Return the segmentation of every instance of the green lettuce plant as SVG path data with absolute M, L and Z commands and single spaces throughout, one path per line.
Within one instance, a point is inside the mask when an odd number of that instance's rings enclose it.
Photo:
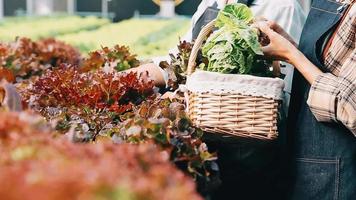
M 264 76 L 268 76 L 270 72 L 265 63 L 258 61 L 258 56 L 263 54 L 259 40 L 258 30 L 251 26 L 254 19 L 252 11 L 245 5 L 237 3 L 238 4 L 229 4 L 224 9 L 219 12 L 215 25 L 218 29 L 210 35 L 202 49 L 202 53 L 204 57 L 208 58 L 209 62 L 208 65 L 202 65 L 202 69 L 204 70 L 223 73 L 240 74 L 250 74 Z

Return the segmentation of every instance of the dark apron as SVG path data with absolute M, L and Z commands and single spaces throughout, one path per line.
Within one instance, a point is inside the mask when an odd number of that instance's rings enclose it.
M 315 199 L 327 200 L 336 199 L 348 200 L 349 199 L 356 199 L 356 140 L 352 133 L 342 125 L 337 123 L 319 123 L 311 112 L 307 104 L 310 85 L 299 72 L 295 70 L 291 98 L 288 123 L 288 135 L 290 135 L 290 146 L 294 148 L 291 154 L 293 166 L 294 183 L 291 194 L 291 199 L 300 199 L 304 200 Z M 321 58 L 324 45 L 338 24 L 342 16 L 338 10 L 341 4 L 331 0 L 314 0 L 301 37 L 299 49 L 305 54 L 307 58 L 311 61 L 323 71 L 326 71 L 325 67 Z
M 282 145 L 277 145 L 277 141 L 269 142 L 254 140 L 253 141 L 249 140 L 230 138 L 224 138 L 211 134 L 204 134 L 204 141 L 208 144 L 209 150 L 213 151 L 218 153 L 218 163 L 220 170 L 220 177 L 222 181 L 222 185 L 220 187 L 211 197 L 218 200 L 231 199 L 282 199 L 280 197 L 285 190 L 278 188 L 276 175 L 279 166 L 278 162 L 280 149 L 276 148 Z M 202 28 L 217 17 L 219 11 L 216 1 L 212 6 L 207 9 L 202 16 L 198 19 L 193 28 L 193 40 L 197 38 Z M 249 6 L 254 2 L 250 0 L 238 1 Z M 278 194 L 274 193 L 278 190 Z

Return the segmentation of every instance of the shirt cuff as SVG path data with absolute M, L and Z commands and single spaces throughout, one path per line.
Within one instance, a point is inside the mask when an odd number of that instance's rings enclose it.
M 308 98 L 307 102 L 312 112 L 318 121 L 323 122 L 328 122 L 337 121 L 336 112 L 337 100 L 337 96 L 339 92 L 338 85 L 337 77 L 329 73 L 326 73 L 319 75 L 313 83 L 310 89 Z

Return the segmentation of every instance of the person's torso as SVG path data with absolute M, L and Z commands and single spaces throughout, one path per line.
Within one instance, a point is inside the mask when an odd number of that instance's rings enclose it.
M 350 156 L 354 151 L 355 147 L 355 140 L 349 130 L 340 123 L 324 123 L 318 122 L 310 110 L 307 104 L 307 100 L 309 95 L 310 85 L 308 82 L 299 72 L 295 71 L 293 82 L 292 96 L 290 106 L 288 121 L 288 130 L 292 136 L 291 140 L 294 144 L 295 157 L 321 157 Z M 340 9 L 343 4 L 330 0 L 314 0 L 307 21 L 303 30 L 299 48 L 309 60 L 325 72 L 327 70 L 323 63 L 322 56 L 323 45 L 330 34 L 337 26 L 342 16 Z
M 318 122 L 308 106 L 307 101 L 309 95 L 310 85 L 298 71 L 294 72 L 293 84 L 287 128 L 289 140 L 288 146 L 291 150 L 292 168 L 294 177 L 290 199 L 296 200 L 303 199 L 352 199 L 356 194 L 355 188 L 356 164 L 356 140 L 350 131 L 340 123 L 326 123 Z M 314 0 L 309 15 L 302 33 L 299 48 L 307 58 L 323 71 L 328 71 L 330 66 L 323 65 L 322 53 L 328 40 L 336 28 L 342 16 L 341 9 L 342 4 L 333 0 Z

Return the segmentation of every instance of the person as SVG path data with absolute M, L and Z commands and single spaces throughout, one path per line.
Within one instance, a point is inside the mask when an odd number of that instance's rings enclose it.
M 270 38 L 270 43 L 262 49 L 267 57 L 288 62 L 294 65 L 296 70 L 293 82 L 292 97 L 287 129 L 291 139 L 291 172 L 294 178 L 289 199 L 356 199 L 356 71 L 356 9 L 355 0 L 334 1 L 328 0 L 314 0 L 300 40 L 299 49 L 291 43 L 283 29 L 273 22 L 258 22 L 257 27 Z
M 215 18 L 219 10 L 223 8 L 228 3 L 235 3 L 237 2 L 247 4 L 252 10 L 255 16 L 262 16 L 267 19 L 278 22 L 295 41 L 298 42 L 300 37 L 303 26 L 306 19 L 306 15 L 299 2 L 292 0 L 202 0 L 195 13 L 192 18 L 191 26 L 186 35 L 181 39 L 190 42 L 194 41 L 197 37 L 202 27 Z M 168 80 L 168 75 L 159 67 L 159 63 L 164 60 L 169 61 L 169 56 L 161 57 L 151 58 L 155 62 L 146 64 L 130 70 L 128 71 L 143 72 L 148 71 L 151 77 L 155 82 L 156 86 L 165 87 Z M 288 106 L 290 99 L 291 85 L 293 73 L 293 67 L 287 64 L 285 68 L 281 69 L 282 73 L 287 76 L 284 78 L 286 87 L 285 88 L 286 100 L 284 101 L 286 113 L 288 110 Z M 176 48 L 172 48 L 171 53 L 177 53 Z
M 280 147 L 284 137 L 280 137 L 278 141 L 268 142 L 247 141 L 240 139 L 224 139 L 220 137 L 204 137 L 206 143 L 207 143 L 210 150 L 218 152 L 218 162 L 221 174 L 222 184 L 216 192 L 210 197 L 213 199 L 232 199 L 236 198 L 243 199 L 259 199 L 263 198 L 267 199 L 278 198 L 282 198 L 283 191 L 274 192 L 279 188 L 276 183 L 280 160 Z M 262 16 L 267 19 L 277 21 L 291 36 L 295 41 L 299 41 L 299 39 L 305 19 L 305 14 L 297 1 L 291 0 L 213 0 L 202 0 L 196 12 L 192 18 L 192 25 L 186 36 L 181 39 L 188 41 L 193 41 L 197 37 L 203 26 L 216 18 L 219 10 L 229 3 L 244 3 L 250 7 L 255 16 Z M 141 72 L 148 71 L 157 86 L 165 87 L 167 79 L 167 75 L 157 65 L 161 59 L 157 59 L 156 63 L 147 64 L 131 70 L 132 71 Z M 289 94 L 292 74 L 293 69 L 289 66 L 284 72 L 287 76 L 286 81 L 287 85 L 286 90 Z

